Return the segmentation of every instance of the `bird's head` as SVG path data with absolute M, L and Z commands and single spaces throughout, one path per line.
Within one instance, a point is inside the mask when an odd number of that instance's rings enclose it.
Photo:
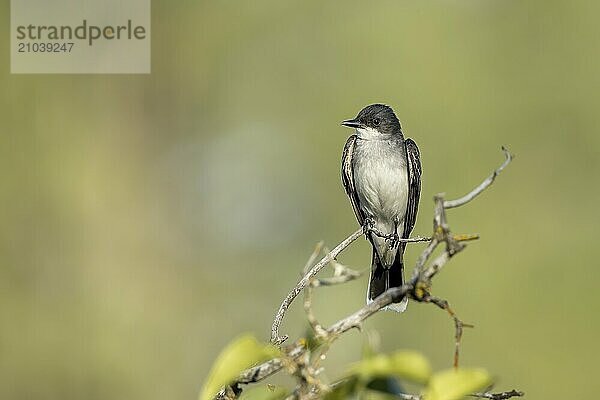
M 402 135 L 401 125 L 392 108 L 383 104 L 372 104 L 363 108 L 354 119 L 344 120 L 341 124 L 348 127 L 355 128 L 359 137 L 363 139 L 382 139 L 389 138 L 395 135 Z

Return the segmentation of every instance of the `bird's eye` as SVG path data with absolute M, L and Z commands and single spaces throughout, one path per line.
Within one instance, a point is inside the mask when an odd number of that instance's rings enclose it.
M 382 121 L 378 118 L 374 118 L 373 121 L 372 120 L 374 126 L 379 126 L 381 122 Z

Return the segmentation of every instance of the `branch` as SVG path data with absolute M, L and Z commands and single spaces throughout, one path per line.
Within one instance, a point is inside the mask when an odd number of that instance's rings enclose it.
M 450 307 L 448 302 L 446 300 L 435 297 L 434 296 L 426 295 L 423 300 L 427 302 L 431 302 L 440 308 L 446 311 L 454 321 L 455 327 L 455 345 L 454 360 L 453 364 L 454 368 L 458 368 L 459 362 L 459 356 L 461 340 L 462 340 L 463 328 L 473 328 L 473 325 L 464 323 L 455 313 Z
M 309 283 L 304 290 L 304 307 L 307 318 L 310 325 L 315 332 L 321 332 L 323 328 L 322 328 L 312 310 L 312 295 L 313 287 L 318 286 L 315 284 L 319 281 L 315 278 L 312 278 Z M 320 252 L 323 246 L 319 245 L 315 250 L 307 262 L 303 271 L 306 276 L 307 271 L 308 272 L 314 261 Z
M 305 274 L 292 290 L 288 294 L 281 304 L 274 319 L 271 330 L 271 343 L 278 346 L 288 339 L 288 335 L 279 336 L 279 328 L 290 305 L 295 299 L 306 287 L 319 272 L 329 263 L 335 260 L 338 255 L 365 232 L 362 227 L 345 239 L 326 255 Z M 414 237 L 416 238 L 398 239 L 402 242 L 421 242 L 431 240 L 431 238 L 421 237 Z M 323 285 L 329 283 L 328 281 L 322 281 Z M 310 265 L 312 257 L 306 265 Z
M 321 269 L 334 259 L 342 251 L 363 234 L 363 228 L 361 227 L 339 244 L 316 264 L 302 278 L 286 297 L 280 306 L 271 328 L 271 342 L 275 345 L 279 345 L 289 338 L 285 335 L 281 337 L 279 335 L 279 327 L 284 317 L 287 310 L 293 301 L 304 289 L 309 283 L 311 279 L 319 273 Z
M 444 202 L 444 208 L 449 209 L 461 206 L 471 201 L 481 193 L 493 183 L 496 178 L 512 160 L 514 158 L 508 150 L 502 145 L 502 150 L 504 153 L 506 158 L 503 164 L 497 169 L 486 179 L 478 186 L 470 192 L 464 196 L 458 199 Z
M 302 356 L 306 350 L 306 344 L 305 340 L 300 340 L 288 349 L 284 350 L 286 357 L 284 358 L 275 358 L 267 361 L 252 368 L 248 369 L 241 373 L 235 381 L 230 385 L 222 389 L 215 397 L 216 400 L 224 400 L 229 399 L 229 395 L 234 387 L 238 393 L 241 392 L 238 385 L 254 383 L 265 379 L 284 368 L 286 361 L 293 360 Z
M 381 238 L 398 243 L 403 242 L 401 243 L 420 242 L 427 242 L 431 240 L 431 237 L 423 237 L 419 236 L 412 238 L 400 238 L 393 233 L 389 234 L 384 233 L 374 227 L 372 223 L 367 222 L 367 228 L 369 232 Z
M 334 268 L 333 276 L 326 278 L 315 278 L 310 282 L 310 286 L 315 287 L 326 286 L 330 286 L 342 284 L 358 278 L 362 275 L 363 272 L 354 270 L 340 263 L 335 259 L 330 262 L 330 265 Z M 323 250 L 326 254 L 330 252 L 329 248 L 324 247 Z M 304 273 L 306 273 L 310 267 L 304 269 Z
M 504 392 L 496 393 L 485 392 L 481 393 L 474 393 L 469 396 L 473 397 L 495 400 L 504 400 L 509 399 L 513 397 L 520 397 L 524 396 L 524 392 L 515 390 L 514 390 Z
M 311 267 L 322 248 L 322 243 L 318 244 L 305 266 L 304 275 L 282 302 L 276 315 L 271 330 L 271 342 L 276 345 L 281 345 L 289 336 L 279 336 L 279 328 L 291 303 L 304 289 L 306 294 L 304 306 L 317 338 L 329 344 L 343 333 L 353 328 L 360 328 L 363 321 L 390 304 L 399 302 L 407 296 L 417 302 L 432 303 L 447 311 L 455 322 L 455 347 L 454 366 L 458 365 L 459 346 L 463 327 L 471 326 L 462 322 L 450 308 L 447 301 L 433 296 L 429 292 L 431 282 L 435 275 L 440 272 L 447 262 L 467 246 L 464 242 L 477 239 L 478 235 L 466 234 L 452 235 L 446 221 L 446 210 L 467 204 L 492 184 L 497 176 L 512 160 L 512 155 L 503 147 L 506 158 L 503 164 L 478 186 L 462 198 L 446 202 L 441 194 L 435 196 L 433 236 L 429 238 L 418 237 L 409 239 L 399 239 L 404 242 L 430 241 L 417 260 L 411 279 L 405 285 L 388 289 L 370 303 L 327 328 L 319 324 L 311 309 L 311 290 L 315 287 L 321 285 L 341 283 L 354 279 L 359 274 L 351 270 L 338 272 L 328 280 L 317 280 L 316 275 L 345 249 L 366 231 L 362 227 L 350 235 Z M 239 385 L 260 381 L 289 365 L 296 371 L 314 367 L 306 364 L 305 358 L 309 356 L 306 346 L 306 340 L 302 339 L 282 350 L 284 357 L 273 359 L 243 372 L 234 383 L 220 391 L 216 398 L 223 400 L 235 399 L 241 390 Z M 494 394 L 489 392 L 472 394 L 471 396 L 496 400 L 501 400 L 522 395 L 522 392 L 513 391 Z M 437 247 L 445 243 L 445 251 L 427 265 Z M 419 395 L 406 395 L 405 399 L 420 400 Z M 312 386 L 321 388 L 319 383 Z M 300 371 L 301 376 L 307 372 Z
M 472 397 L 495 400 L 505 400 L 509 399 L 513 397 L 520 397 L 524 395 L 524 393 L 516 390 L 512 390 L 507 392 L 495 393 L 486 392 L 480 393 L 473 393 L 468 396 Z M 392 396 L 398 398 L 402 400 L 426 400 L 423 395 L 403 393 L 399 393 Z

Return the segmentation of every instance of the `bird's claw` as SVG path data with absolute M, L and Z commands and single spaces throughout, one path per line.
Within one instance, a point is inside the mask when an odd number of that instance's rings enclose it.
M 373 230 L 375 223 L 373 219 L 371 218 L 366 218 L 364 221 L 362 228 L 363 228 L 363 232 L 366 236 L 367 235 Z
M 397 232 L 398 232 L 399 218 L 395 216 L 394 221 L 394 232 L 389 236 L 390 247 L 393 249 L 398 247 L 400 242 L 400 238 Z
M 391 248 L 394 249 L 398 247 L 400 242 L 400 238 L 396 231 L 392 234 L 388 236 L 390 237 L 387 239 L 389 241 L 390 245 Z
M 375 228 L 375 221 L 371 218 L 365 218 L 363 225 L 363 231 L 365 235 L 372 234 L 381 238 L 385 239 L 389 244 L 392 249 L 397 248 L 400 242 L 400 238 L 397 232 L 397 221 L 395 221 L 395 229 L 393 233 L 387 234 L 384 233 Z

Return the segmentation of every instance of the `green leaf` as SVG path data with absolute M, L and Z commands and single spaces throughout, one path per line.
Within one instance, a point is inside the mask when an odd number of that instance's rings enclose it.
M 263 385 L 261 386 L 256 386 L 245 389 L 242 392 L 239 399 L 242 400 L 281 400 L 288 396 L 289 391 L 283 387 L 279 387 L 270 385 Z
M 456 370 L 452 369 L 437 373 L 432 377 L 426 390 L 424 398 L 428 400 L 458 400 L 463 398 L 467 395 L 485 388 L 491 384 L 491 378 L 485 370 L 481 369 L 462 369 Z
M 202 389 L 199 400 L 211 400 L 218 392 L 222 387 L 232 382 L 244 370 L 251 367 L 256 364 L 278 356 L 280 353 L 276 348 L 270 345 L 260 343 L 251 335 L 243 335 L 232 342 L 221 352 L 214 364 Z
M 427 360 L 419 353 L 411 351 L 400 351 L 387 355 L 378 355 L 364 360 L 354 365 L 350 372 L 354 375 L 356 375 L 363 381 L 378 377 L 393 376 L 403 379 L 423 384 L 427 382 L 431 375 L 431 368 Z

